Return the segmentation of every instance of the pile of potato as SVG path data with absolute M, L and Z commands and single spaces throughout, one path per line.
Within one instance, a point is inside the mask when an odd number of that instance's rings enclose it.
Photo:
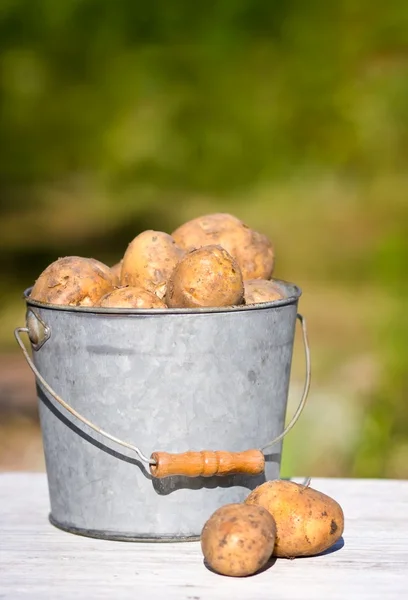
M 332 498 L 312 488 L 289 481 L 273 480 L 260 485 L 250 493 L 243 504 L 228 504 L 217 509 L 204 525 L 201 535 L 201 547 L 207 565 L 216 572 L 223 575 L 239 577 L 251 575 L 262 569 L 272 557 L 292 558 L 316 555 L 329 549 L 340 539 L 344 530 L 344 515 L 341 506 Z
M 264 235 L 251 229 L 235 216 L 224 213 L 216 213 L 195 218 L 183 224 L 171 234 L 150 230 L 140 233 L 129 244 L 121 260 L 111 268 L 96 259 L 73 256 L 60 258 L 48 266 L 35 282 L 30 295 L 34 300 L 51 304 L 73 306 L 150 309 L 155 308 L 194 308 L 235 306 L 278 300 L 284 297 L 282 289 L 272 278 L 275 258 L 271 241 Z

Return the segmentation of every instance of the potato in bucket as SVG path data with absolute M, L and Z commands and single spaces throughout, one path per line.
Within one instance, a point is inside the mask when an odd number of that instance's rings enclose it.
M 268 279 L 272 276 L 274 265 L 274 251 L 271 243 L 266 236 L 250 228 L 235 216 L 225 213 L 215 213 L 193 219 L 183 224 L 173 232 L 172 236 L 178 245 L 188 251 L 202 246 L 213 245 L 221 245 L 236 260 L 241 270 L 244 280 L 257 278 Z
M 104 294 L 113 290 L 116 278 L 108 266 L 95 259 L 75 256 L 68 257 L 60 258 L 49 265 L 41 274 L 36 281 L 30 295 L 31 299 L 51 304 L 74 306 L 94 306 Z
M 246 305 L 258 303 L 276 301 L 284 298 L 284 294 L 278 284 L 274 280 L 252 279 L 244 282 L 245 300 Z
M 140 287 L 129 286 L 127 287 L 121 287 L 109 292 L 100 299 L 99 306 L 113 308 L 144 308 L 148 309 L 153 308 L 166 308 L 166 304 L 153 293 Z
M 179 247 L 171 236 L 166 233 L 158 231 L 148 230 L 141 233 L 130 242 L 122 260 L 121 277 L 121 285 L 140 286 L 147 290 L 156 294 L 160 299 L 164 298 L 168 280 L 174 268 L 185 252 Z
M 212 245 L 189 252 L 176 266 L 169 280 L 166 298 L 167 305 L 172 308 L 219 307 L 226 306 L 239 305 L 243 302 L 244 290 L 242 276 L 239 266 L 223 247 Z

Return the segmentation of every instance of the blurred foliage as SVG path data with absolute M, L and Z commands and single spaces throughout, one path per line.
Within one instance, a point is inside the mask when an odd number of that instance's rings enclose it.
M 125 0 L 1 0 L 0 7 L 0 265 L 3 277 L 0 292 L 0 320 L 3 348 L 9 347 L 9 330 L 15 314 L 16 297 L 55 256 L 70 254 L 90 255 L 115 263 L 133 236 L 146 227 L 170 231 L 183 220 L 209 210 L 231 211 L 272 236 L 278 250 L 279 275 L 297 281 L 312 291 L 314 284 L 353 291 L 360 321 L 365 318 L 364 304 L 358 300 L 367 296 L 367 305 L 384 307 L 372 316 L 370 347 L 381 363 L 381 376 L 376 388 L 358 397 L 364 409 L 357 438 L 345 447 L 341 474 L 408 476 L 407 347 L 408 330 L 406 313 L 408 248 L 408 3 L 404 0 L 347 0 L 328 2 L 321 0 L 211 0 L 203 4 L 184 0 L 142 2 Z M 348 329 L 344 311 L 338 336 L 329 347 L 341 346 L 341 330 Z M 328 355 L 321 350 L 322 365 Z

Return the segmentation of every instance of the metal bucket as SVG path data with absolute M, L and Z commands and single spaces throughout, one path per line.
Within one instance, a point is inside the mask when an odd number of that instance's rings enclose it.
M 249 492 L 262 482 L 279 477 L 283 436 L 293 426 L 305 403 L 310 381 L 310 361 L 304 320 L 296 313 L 301 290 L 292 283 L 279 282 L 287 298 L 275 302 L 241 307 L 205 309 L 168 309 L 140 310 L 52 306 L 30 300 L 30 289 L 24 293 L 27 307 L 26 326 L 15 329 L 16 338 L 36 376 L 38 398 L 51 508 L 50 522 L 67 531 L 97 538 L 139 541 L 169 541 L 197 539 L 207 518 L 223 504 L 243 501 Z M 306 382 L 300 405 L 288 427 L 284 430 L 296 321 L 297 316 L 301 320 L 306 354 Z M 152 451 L 172 453 L 198 452 L 169 458 L 170 471 L 158 476 L 158 455 Z M 33 355 L 31 359 L 19 335 L 28 332 Z M 213 451 L 242 452 L 252 449 L 252 453 L 236 455 Z

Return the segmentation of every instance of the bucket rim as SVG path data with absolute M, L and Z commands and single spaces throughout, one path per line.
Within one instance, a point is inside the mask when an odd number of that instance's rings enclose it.
M 281 286 L 288 295 L 281 299 L 268 302 L 258 303 L 247 305 L 237 305 L 222 307 L 180 308 L 151 308 L 147 309 L 135 308 L 126 308 L 75 306 L 59 305 L 37 301 L 30 298 L 30 294 L 33 287 L 32 285 L 23 291 L 23 297 L 28 307 L 33 307 L 52 310 L 86 314 L 125 315 L 160 315 L 179 314 L 192 315 L 196 314 L 235 313 L 276 308 L 296 303 L 302 294 L 302 289 L 294 283 L 279 279 L 274 279 L 274 282 Z

